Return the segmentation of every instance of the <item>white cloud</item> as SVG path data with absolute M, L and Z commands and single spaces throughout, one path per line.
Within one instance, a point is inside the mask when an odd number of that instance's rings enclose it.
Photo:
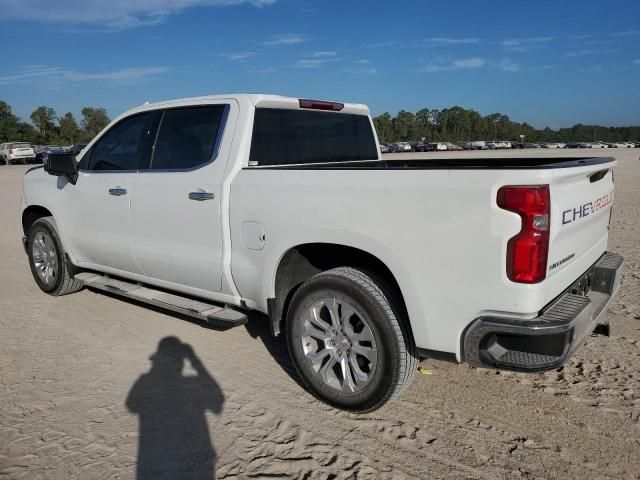
M 296 62 L 296 66 L 302 68 L 318 68 L 328 63 L 333 62 L 337 62 L 341 59 L 333 57 L 326 58 L 305 58 L 301 59 Z
M 307 41 L 306 36 L 300 34 L 292 33 L 288 33 L 286 34 L 274 35 L 270 37 L 270 39 L 261 43 L 266 46 L 271 46 L 290 45 L 299 44 Z
M 550 42 L 554 38 L 550 36 L 544 37 L 538 37 L 520 38 L 508 39 L 503 41 L 502 44 L 504 46 L 518 46 L 528 44 L 538 44 Z
M 483 67 L 486 63 L 485 59 L 477 57 L 468 58 L 458 59 L 448 63 L 430 64 L 419 70 L 422 72 L 427 72 L 429 73 L 443 71 L 460 70 L 475 69 Z
M 333 51 L 317 51 L 319 52 L 314 52 L 311 56 L 316 58 L 321 57 L 335 57 L 337 54 L 337 52 Z
M 612 34 L 613 37 L 629 37 L 633 36 L 640 35 L 640 30 L 630 30 L 628 31 L 623 31 L 617 32 Z
M 595 64 L 597 65 L 593 65 L 586 67 L 579 68 L 581 72 L 589 72 L 596 73 L 604 71 L 604 67 L 599 64 Z
M 231 53 L 223 54 L 221 55 L 232 61 L 237 61 L 244 62 L 251 58 L 259 54 L 256 52 L 239 52 L 235 53 Z
M 266 67 L 266 68 L 251 70 L 251 73 L 262 74 L 267 74 L 272 73 L 276 71 L 276 69 L 272 67 Z
M 436 45 L 445 45 L 468 44 L 475 44 L 480 43 L 480 39 L 476 38 L 462 38 L 440 37 L 431 37 L 433 38 L 428 38 L 424 40 L 425 42 Z
M 0 76 L 0 83 L 4 84 L 13 83 L 17 83 L 37 79 L 59 80 L 73 82 L 99 81 L 114 82 L 130 82 L 165 73 L 170 69 L 166 67 L 138 67 L 128 68 L 103 72 L 85 72 L 56 66 L 36 65 L 23 67 L 13 74 L 9 75 Z
M 348 67 L 342 70 L 347 73 L 360 74 L 371 75 L 375 75 L 379 72 L 378 71 L 375 67 L 361 68 L 356 68 Z
M 472 58 L 468 58 L 456 60 L 453 63 L 454 68 L 461 69 L 471 69 L 478 68 L 484 66 L 486 62 L 483 58 L 474 57 Z
M 585 35 L 581 35 L 571 36 L 570 38 L 574 40 L 582 40 L 589 39 L 593 37 L 593 35 L 587 34 Z
M 359 64 L 366 65 L 371 64 L 371 61 L 370 61 L 366 59 L 361 59 L 359 60 L 358 60 L 354 63 Z
M 502 46 L 509 50 L 516 52 L 522 53 L 530 51 L 535 49 L 544 47 L 548 43 L 552 41 L 555 37 L 547 36 L 541 37 L 515 38 L 503 40 L 501 43 Z
M 366 48 L 374 48 L 389 47 L 393 46 L 400 45 L 400 42 L 393 40 L 389 41 L 388 41 L 373 43 L 366 45 Z
M 638 59 L 633 60 L 632 64 L 636 65 L 640 65 L 640 58 Z
M 273 4 L 277 0 L 107 0 L 57 0 L 53 3 L 49 0 L 0 0 L 0 8 L 3 20 L 24 20 L 54 22 L 62 22 L 69 24 L 86 23 L 104 25 L 110 28 L 120 29 L 159 24 L 169 16 L 180 12 L 188 8 L 202 6 L 218 6 L 251 5 L 259 7 Z
M 503 59 L 499 61 L 496 65 L 500 70 L 511 72 L 516 72 L 521 70 L 521 68 L 520 64 L 513 62 L 508 58 L 503 58 Z
M 618 51 L 614 49 L 584 49 L 582 50 L 574 51 L 566 53 L 564 57 L 572 58 L 584 56 L 612 54 Z

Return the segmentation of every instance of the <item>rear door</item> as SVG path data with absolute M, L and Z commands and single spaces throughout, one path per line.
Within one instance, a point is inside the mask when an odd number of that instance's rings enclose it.
M 168 109 L 163 112 L 150 165 L 136 177 L 131 205 L 133 228 L 133 250 L 137 261 L 145 275 L 151 278 L 210 292 L 221 291 L 223 245 L 221 216 L 222 182 L 231 141 L 232 126 L 237 115 L 237 108 L 227 103 Z
M 154 138 L 159 112 L 147 112 L 125 118 L 109 129 L 83 157 L 79 165 L 79 175 L 76 186 L 59 179 L 59 186 L 62 196 L 65 237 L 74 256 L 82 263 L 106 267 L 133 273 L 142 273 L 134 259 L 132 249 L 132 233 L 130 213 L 130 203 L 133 181 L 139 168 L 148 165 Z

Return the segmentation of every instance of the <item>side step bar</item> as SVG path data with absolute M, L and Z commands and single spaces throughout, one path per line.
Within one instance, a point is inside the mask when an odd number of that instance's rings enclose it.
M 75 279 L 83 282 L 85 286 L 101 290 L 175 312 L 187 316 L 204 321 L 213 326 L 223 328 L 230 328 L 246 324 L 248 320 L 246 314 L 231 308 L 203 302 L 143 286 L 138 284 L 112 278 L 105 275 L 88 272 L 76 274 Z

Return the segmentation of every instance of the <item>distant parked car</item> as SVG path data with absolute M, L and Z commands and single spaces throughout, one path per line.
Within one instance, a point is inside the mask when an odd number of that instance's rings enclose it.
M 483 141 L 472 141 L 470 145 L 472 150 L 485 150 L 489 147 L 487 147 L 487 142 Z
M 539 149 L 543 148 L 543 144 L 537 143 L 526 143 L 524 146 L 524 148 L 528 148 Z
M 596 142 L 591 143 L 591 148 L 601 148 L 599 149 L 605 148 L 609 148 L 608 144 L 598 141 Z
M 463 149 L 460 145 L 454 144 L 450 142 L 447 142 L 446 145 L 446 150 L 451 151 L 462 151 Z
M 51 153 L 64 153 L 67 151 L 64 147 L 56 145 L 46 145 L 48 146 L 43 146 L 39 148 L 36 154 L 35 159 L 35 163 L 45 163 L 46 160 Z
M 565 143 L 553 142 L 552 143 L 548 143 L 544 145 L 543 144 L 543 148 L 554 149 L 561 149 L 566 148 L 566 144 Z
M 396 152 L 411 152 L 412 150 L 411 145 L 407 142 L 398 142 L 394 144 L 393 145 L 393 151 Z
M 583 144 L 576 142 L 571 142 L 566 144 L 565 148 L 572 148 L 570 149 L 577 148 L 584 148 L 580 146 Z
M 24 142 L 13 142 L 11 143 L 4 143 L 0 145 L 0 156 L 4 159 L 7 164 L 28 163 L 35 159 L 35 153 L 31 144 Z
M 413 150 L 416 152 L 425 152 L 426 150 L 426 145 L 424 142 L 420 141 L 413 146 Z
M 511 142 L 505 141 L 492 141 L 490 142 L 486 142 L 486 145 L 488 149 L 510 149 L 513 147 L 512 146 Z

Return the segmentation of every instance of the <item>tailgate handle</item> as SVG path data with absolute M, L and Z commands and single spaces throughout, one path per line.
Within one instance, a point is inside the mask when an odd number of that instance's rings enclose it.
M 605 170 L 601 170 L 594 173 L 589 176 L 590 183 L 594 183 L 604 178 L 609 171 L 609 169 L 603 169 Z

